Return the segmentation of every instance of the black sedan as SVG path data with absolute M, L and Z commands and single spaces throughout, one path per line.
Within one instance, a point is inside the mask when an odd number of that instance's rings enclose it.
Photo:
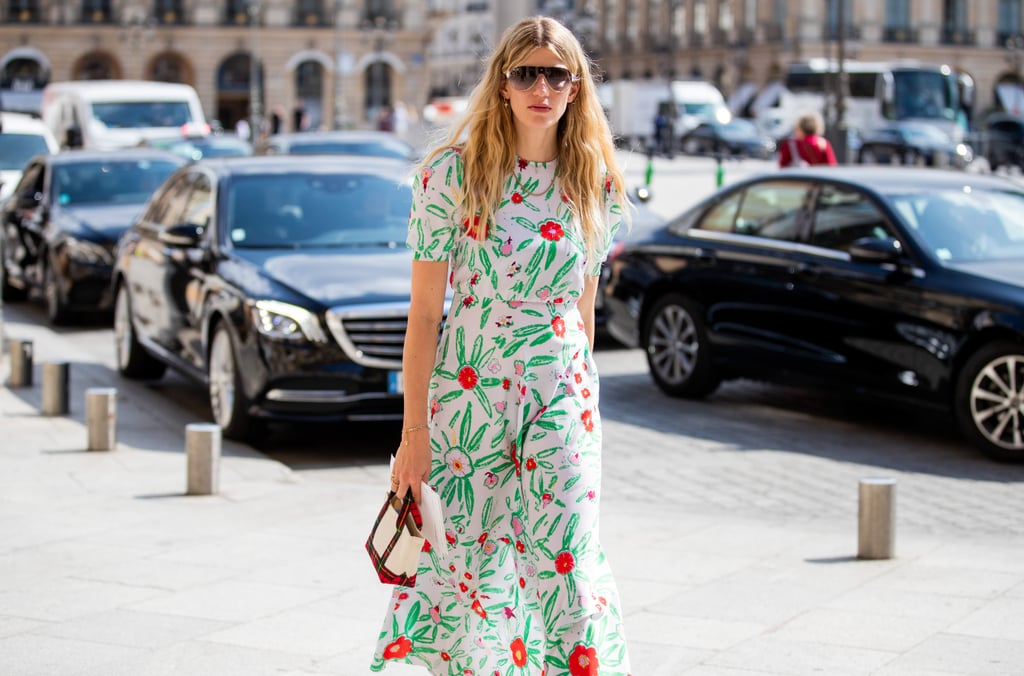
M 965 437 L 989 455 L 1002 460 L 1024 461 L 1024 218 L 1024 189 L 1004 178 L 953 172 L 884 168 L 830 167 L 827 171 L 803 170 L 754 177 L 719 191 L 649 237 L 630 244 L 614 259 L 605 297 L 611 335 L 628 345 L 643 347 L 654 382 L 668 395 L 705 398 L 726 378 L 749 377 L 860 391 L 932 405 L 953 412 Z
M 132 223 L 154 191 L 166 177 L 185 162 L 179 157 L 161 150 L 133 149 L 113 152 L 79 151 L 37 156 L 29 162 L 11 198 L 4 202 L 0 215 L 3 229 L 0 262 L 0 286 L 4 302 L 24 301 L 33 291 L 43 292 L 50 321 L 55 324 L 69 323 L 80 313 L 109 311 L 113 303 L 109 293 L 114 248 L 118 238 Z
M 362 157 L 260 157 L 202 160 L 183 168 L 166 181 L 143 214 L 120 241 L 114 275 L 116 351 L 120 374 L 133 378 L 157 378 L 170 366 L 208 387 L 212 417 L 228 438 L 246 438 L 266 420 L 399 419 L 402 412 L 401 358 L 408 309 L 411 256 L 405 245 L 411 201 L 409 166 L 405 161 Z
M 858 162 L 862 164 L 888 164 L 925 166 L 939 168 L 964 169 L 974 160 L 973 149 L 967 144 L 954 141 L 947 133 L 936 127 L 925 123 L 906 122 L 862 133 L 859 140 Z
M 277 155 L 285 154 L 302 155 L 355 155 L 404 159 L 410 161 L 416 160 L 418 156 L 416 149 L 410 144 L 394 134 L 389 132 L 366 130 L 340 130 L 285 133 L 272 136 L 267 141 L 266 153 Z
M 726 157 L 746 157 L 764 159 L 770 158 L 776 152 L 776 145 L 773 139 L 762 133 L 756 125 L 749 120 L 741 118 L 733 118 L 725 122 L 716 120 L 703 122 L 682 136 L 680 142 L 683 152 L 690 155 L 720 155 Z

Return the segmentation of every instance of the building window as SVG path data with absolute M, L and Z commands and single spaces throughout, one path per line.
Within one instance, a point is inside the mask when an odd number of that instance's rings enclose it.
M 910 0 L 886 0 L 885 9 L 885 16 L 884 37 L 885 41 L 905 43 L 916 41 L 916 31 L 911 28 L 910 13 Z
M 259 0 L 227 0 L 226 7 L 225 24 L 242 26 L 249 25 L 250 21 L 249 9 L 251 4 Z
M 81 23 L 108 23 L 112 21 L 112 16 L 110 0 L 83 0 L 81 10 L 80 19 Z
M 967 0 L 944 0 L 943 9 L 942 42 L 946 44 L 969 44 L 974 41 L 968 28 L 967 5 Z
M 180 55 L 172 52 L 167 52 L 157 56 L 153 61 L 150 68 L 149 79 L 155 81 L 175 83 L 184 83 L 191 84 L 188 73 L 189 69 Z
M 153 8 L 154 17 L 157 23 L 168 25 L 180 24 L 184 23 L 184 10 L 182 0 L 155 0 Z
M 1010 38 L 1021 34 L 1021 0 L 999 0 L 998 7 L 998 24 L 999 30 L 998 41 L 1000 45 L 1005 45 Z
M 10 0 L 8 6 L 7 21 L 11 23 L 38 23 L 40 20 L 40 12 L 39 3 L 35 0 Z
M 294 23 L 298 26 L 326 26 L 328 23 L 324 7 L 324 0 L 300 0 L 296 3 L 295 18 Z
M 365 0 L 365 3 L 362 22 L 364 25 L 389 26 L 393 26 L 397 24 L 397 14 L 394 10 L 392 0 Z
M 840 0 L 827 0 L 826 7 L 826 18 L 825 35 L 827 40 L 836 40 L 839 36 L 839 10 Z M 853 18 L 853 0 L 845 0 L 843 10 L 843 20 L 845 37 L 850 38 L 855 38 Z

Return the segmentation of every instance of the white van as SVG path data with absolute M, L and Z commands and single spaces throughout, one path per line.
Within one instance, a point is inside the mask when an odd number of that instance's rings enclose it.
M 209 131 L 198 95 L 192 86 L 184 84 L 144 81 L 114 80 L 51 82 L 43 91 L 41 114 L 43 120 L 63 147 L 108 150 L 138 146 L 142 141 L 157 137 L 164 138 L 187 131 L 193 135 Z
M 48 128 L 39 118 L 24 113 L 0 112 L 0 201 L 6 199 L 19 181 L 25 167 L 34 156 L 47 153 L 54 154 L 59 151 L 59 146 Z

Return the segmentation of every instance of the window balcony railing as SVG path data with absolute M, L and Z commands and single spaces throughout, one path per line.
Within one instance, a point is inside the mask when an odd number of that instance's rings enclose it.
M 109 8 L 101 8 L 93 9 L 83 8 L 80 17 L 80 23 L 85 24 L 108 24 L 113 22 L 113 15 Z
M 27 24 L 40 22 L 40 12 L 38 7 L 20 8 L 14 7 L 10 7 L 6 19 L 7 23 L 16 23 Z
M 154 18 L 157 24 L 164 25 L 185 25 L 185 17 L 184 12 L 179 9 L 169 9 L 161 12 L 159 11 L 155 13 Z
M 783 24 L 766 24 L 764 27 L 764 41 L 770 43 L 776 43 L 783 42 L 785 38 L 785 32 Z
M 300 27 L 324 27 L 329 25 L 328 18 L 324 12 L 315 10 L 309 11 L 300 11 L 295 12 L 293 19 L 293 25 Z
M 918 30 L 910 27 L 885 27 L 883 30 L 883 41 L 890 43 L 914 43 L 918 42 Z
M 844 39 L 849 40 L 860 40 L 862 35 L 860 27 L 849 25 L 844 25 Z M 826 25 L 824 32 L 825 39 L 832 41 L 838 40 L 839 36 L 839 31 L 837 26 L 833 25 Z
M 945 28 L 942 30 L 941 41 L 943 44 L 954 45 L 965 45 L 967 46 L 976 44 L 976 35 L 974 31 L 964 28 Z

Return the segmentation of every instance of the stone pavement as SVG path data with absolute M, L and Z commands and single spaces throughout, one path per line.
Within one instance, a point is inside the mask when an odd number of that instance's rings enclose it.
M 990 464 L 944 439 L 865 431 L 852 423 L 758 407 L 726 388 L 718 406 L 653 399 L 640 354 L 624 350 L 599 350 L 606 438 L 602 537 L 619 582 L 636 676 L 801 676 L 810 674 L 903 676 L 1024 675 L 1024 469 Z M 33 340 L 36 366 L 33 388 L 0 388 L 0 676 L 345 676 L 365 674 L 389 591 L 375 581 L 362 546 L 387 482 L 384 459 L 341 463 L 321 471 L 296 471 L 245 446 L 224 442 L 219 495 L 185 496 L 184 426 L 195 421 L 184 407 L 169 403 L 162 388 L 119 381 L 108 364 L 82 351 L 82 336 L 9 319 L 3 334 Z M 880 561 L 856 559 L 856 480 L 879 471 L 899 478 L 896 558 Z M 86 387 L 118 387 L 118 444 L 114 451 L 87 452 L 83 405 Z M 66 417 L 41 416 L 41 363 L 71 357 L 71 412 Z M 914 443 L 917 449 L 898 463 L 881 460 Z M 0 358 L 0 382 L 7 383 L 9 359 Z M 424 672 L 395 665 L 388 674 Z M 808 423 L 823 430 L 806 442 Z

